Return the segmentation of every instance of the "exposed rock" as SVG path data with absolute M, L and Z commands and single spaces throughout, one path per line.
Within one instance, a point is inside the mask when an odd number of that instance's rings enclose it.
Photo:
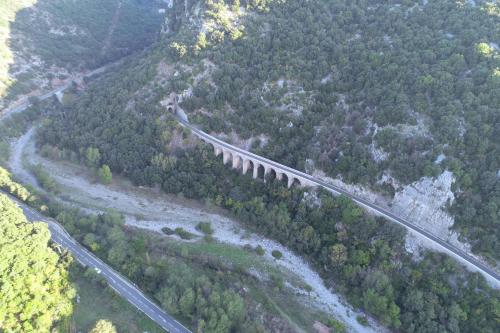
M 445 155 L 441 153 L 442 154 L 439 154 L 434 162 L 435 164 L 439 164 L 444 160 L 446 159 L 446 155 Z
M 450 229 L 454 223 L 454 219 L 446 210 L 447 205 L 452 204 L 455 198 L 451 190 L 451 186 L 455 179 L 451 171 L 445 171 L 437 178 L 424 177 L 420 180 L 409 185 L 402 187 L 391 200 L 365 187 L 358 185 L 346 184 L 340 179 L 333 179 L 328 177 L 321 171 L 316 170 L 312 175 L 324 181 L 337 186 L 393 212 L 399 216 L 423 228 L 438 237 L 447 241 L 457 247 L 470 254 L 470 245 L 459 241 L 457 233 Z M 426 242 L 418 236 L 408 233 L 406 243 L 407 251 L 418 255 L 419 248 L 434 249 L 430 242 Z M 392 178 L 387 174 L 384 180 L 388 182 Z M 394 188 L 400 187 L 397 183 L 393 183 Z
M 320 322 L 316 321 L 313 326 L 313 327 L 317 333 L 329 333 L 331 332 L 330 328 L 329 328 L 325 325 Z
M 447 204 L 451 204 L 455 198 L 450 186 L 455 180 L 451 171 L 444 171 L 438 178 L 434 179 L 429 177 L 425 177 L 418 181 L 410 185 L 406 186 L 400 191 L 396 193 L 392 203 L 393 210 L 401 216 L 410 220 L 437 236 L 446 240 L 455 242 L 458 241 L 456 233 L 448 230 L 453 226 L 454 222 L 453 218 L 444 210 Z

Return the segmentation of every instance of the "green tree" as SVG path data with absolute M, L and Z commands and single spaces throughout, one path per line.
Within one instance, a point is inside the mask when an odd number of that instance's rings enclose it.
M 347 249 L 344 245 L 339 243 L 334 245 L 330 247 L 330 252 L 329 256 L 331 264 L 336 267 L 340 266 L 346 262 L 347 260 Z
M 101 159 L 101 155 L 99 149 L 91 147 L 88 147 L 85 152 L 86 163 L 88 167 L 97 168 Z
M 182 314 L 188 317 L 191 317 L 194 309 L 195 303 L 195 293 L 192 288 L 188 288 L 183 294 L 180 299 L 179 302 L 179 306 Z
M 100 169 L 99 167 L 98 174 L 100 182 L 106 185 L 111 183 L 112 181 L 112 173 L 108 165 L 104 164 Z
M 117 333 L 117 331 L 112 322 L 102 319 L 97 321 L 93 328 L 88 332 L 91 333 Z
M 54 322 L 72 313 L 72 299 L 75 295 L 75 291 L 68 280 L 68 274 L 67 270 L 69 261 L 57 255 L 49 245 L 50 233 L 45 223 L 29 223 L 21 210 L 8 197 L 0 194 L 0 332 L 49 332 Z
M 273 250 L 271 254 L 272 254 L 273 257 L 277 259 L 281 259 L 283 255 L 279 250 Z
M 1 167 L 0 168 L 0 188 L 5 190 L 14 195 L 23 201 L 27 201 L 30 196 L 30 194 L 28 190 L 22 186 L 14 182 L 11 178 L 11 174 L 5 169 Z
M 200 32 L 197 38 L 197 41 L 194 47 L 195 51 L 198 52 L 202 50 L 207 47 L 208 43 L 207 40 L 206 35 L 204 32 Z

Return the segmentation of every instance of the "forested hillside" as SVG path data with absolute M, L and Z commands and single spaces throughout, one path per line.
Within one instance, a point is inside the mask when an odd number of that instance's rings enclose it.
M 246 37 L 233 41 L 228 38 L 196 56 L 196 44 L 188 56 L 196 60 L 207 57 L 215 66 L 212 75 L 198 83 L 182 105 L 196 116 L 192 120 L 205 124 L 207 129 L 219 132 L 235 131 L 243 138 L 264 134 L 273 143 L 262 149 L 262 154 L 303 170 L 307 159 L 313 159 L 316 166 L 334 177 L 342 176 L 347 182 L 375 185 L 386 172 L 403 186 L 424 176 L 435 176 L 445 169 L 452 170 L 457 180 L 454 191 L 457 199 L 452 208 L 456 221 L 456 226 L 478 252 L 498 258 L 499 253 L 500 193 L 499 171 L 500 159 L 500 52 L 500 7 L 492 2 L 476 1 L 475 7 L 468 1 L 431 1 L 427 2 L 399 1 L 285 1 L 273 3 L 268 13 L 248 18 L 246 25 Z M 385 190 L 394 191 L 394 180 L 382 185 Z M 185 44 L 193 43 L 187 38 L 183 38 Z M 444 157 L 435 162 L 440 154 Z
M 42 150 L 57 158 L 67 158 L 82 164 L 99 158 L 95 165 L 106 164 L 115 172 L 127 175 L 137 184 L 154 186 L 159 184 L 165 192 L 181 194 L 189 198 L 200 199 L 225 208 L 251 228 L 276 239 L 308 258 L 323 275 L 329 285 L 333 285 L 356 306 L 362 308 L 388 326 L 407 332 L 474 332 L 478 329 L 483 332 L 494 332 L 497 324 L 498 292 L 489 288 L 479 275 L 467 273 L 450 259 L 438 254 L 429 254 L 421 262 L 414 262 L 404 249 L 404 230 L 390 223 L 365 215 L 361 209 L 345 198 L 334 199 L 324 192 L 317 198 L 307 196 L 302 189 L 287 190 L 284 185 L 276 182 L 261 183 L 253 181 L 250 175 L 244 177 L 222 165 L 221 157 L 215 158 L 209 147 L 195 146 L 188 133 L 178 126 L 176 120 L 159 107 L 159 97 L 154 92 L 168 90 L 180 83 L 173 78 L 163 87 L 151 83 L 156 74 L 153 58 L 160 62 L 160 49 L 148 54 L 147 60 L 139 59 L 124 64 L 121 70 L 109 75 L 94 85 L 71 106 L 54 108 L 53 115 L 39 136 L 39 141 L 47 146 Z M 87 245 L 114 255 L 112 261 L 129 251 L 116 242 L 108 252 L 108 244 L 103 238 L 87 237 L 78 219 L 68 218 L 65 225 L 68 230 L 82 230 L 81 239 L 93 241 Z M 175 309 L 170 300 L 158 293 L 159 298 L 168 309 Z M 135 274 L 137 267 L 125 265 L 123 269 L 135 269 L 128 274 Z M 188 289 L 180 289 L 176 295 Z M 478 312 L 481 316 L 469 315 Z M 101 248 L 99 240 L 105 243 Z M 169 283 L 178 283 L 171 279 Z
M 6 196 L 0 193 L 0 331 L 9 332 L 49 332 L 55 322 L 72 313 L 72 299 L 76 294 L 68 279 L 69 258 L 57 254 L 49 243 L 50 235 L 47 225 L 40 223 L 29 223 L 20 209 Z M 0 186 L 4 186 L 5 176 L 1 173 Z
M 8 0 L 0 2 L 0 80 L 0 97 L 3 97 L 7 88 L 12 82 L 8 75 L 9 67 L 13 62 L 14 55 L 8 44 L 11 34 L 11 29 L 10 24 L 15 18 L 16 12 L 24 8 L 33 4 L 35 0 Z
M 456 226 L 477 252 L 498 259 L 499 248 L 500 188 L 499 175 L 500 99 L 500 57 L 497 44 L 500 38 L 500 10 L 498 4 L 478 0 L 474 7 L 465 1 L 431 1 L 427 3 L 360 1 L 303 1 L 289 0 L 246 5 L 249 9 L 235 9 L 234 5 L 208 2 L 208 13 L 201 33 L 195 19 L 185 19 L 183 2 L 176 2 L 169 19 L 172 33 L 165 35 L 152 54 L 142 60 L 149 76 L 138 82 L 129 82 L 109 89 L 127 89 L 131 95 L 146 83 L 150 85 L 148 98 L 127 107 L 150 110 L 158 106 L 158 101 L 172 92 L 180 94 L 183 107 L 189 112 L 191 121 L 203 124 L 207 130 L 218 132 L 236 132 L 240 138 L 265 138 L 264 143 L 254 139 L 254 151 L 293 167 L 305 169 L 307 159 L 313 160 L 313 167 L 351 183 L 363 184 L 390 195 L 402 186 L 426 176 L 437 176 L 444 170 L 451 170 L 456 180 L 453 188 L 456 199 L 451 208 Z M 165 75 L 156 66 L 162 56 L 170 66 Z M 143 157 L 142 162 L 134 160 L 128 168 L 140 172 L 133 166 L 151 160 Z M 95 117 L 84 116 L 82 112 L 77 127 Z M 99 108 L 95 101 L 81 106 Z M 120 95 L 122 108 L 129 96 Z M 129 118 L 128 114 L 120 113 L 119 118 Z M 77 136 L 73 140 L 77 144 L 82 138 Z M 188 2 L 195 8 L 199 2 Z M 62 131 L 60 126 L 50 131 Z M 238 18 L 224 21 L 225 17 Z
M 496 260 L 500 251 L 500 183 L 498 178 L 500 125 L 500 60 L 497 45 L 500 41 L 500 8 L 493 2 L 443 1 L 279 1 L 175 1 L 169 16 L 167 33 L 149 51 L 124 63 L 119 70 L 102 78 L 70 105 L 57 105 L 37 138 L 55 156 L 84 163 L 88 149 L 99 152 L 99 163 L 108 165 L 113 172 L 129 176 L 136 184 L 162 187 L 166 192 L 178 193 L 226 208 L 249 226 L 276 239 L 309 258 L 329 284 L 333 285 L 353 303 L 395 330 L 409 332 L 495 332 L 498 325 L 499 292 L 490 289 L 478 275 L 466 273 L 445 256 L 429 254 L 415 262 L 404 248 L 404 230 L 368 215 L 344 198 L 333 198 L 323 192 L 312 198 L 301 189 L 288 190 L 276 182 L 258 183 L 225 168 L 209 149 L 200 147 L 159 104 L 174 91 L 193 123 L 201 124 L 208 131 L 230 134 L 241 139 L 253 138 L 252 150 L 298 169 L 306 169 L 306 162 L 334 177 L 364 185 L 390 195 L 404 185 L 426 176 L 436 176 L 449 169 L 457 179 L 453 189 L 456 199 L 451 208 L 458 229 L 473 245 L 474 250 Z
M 87 69 L 93 69 L 142 49 L 152 43 L 157 37 L 165 14 L 158 13 L 158 9 L 167 6 L 157 1 L 123 0 L 102 1 L 94 0 L 83 0 L 79 1 L 63 0 L 52 1 L 44 0 L 29 0 L 17 1 L 7 0 L 0 3 L 0 52 L 2 56 L 0 62 L 0 97 L 6 96 L 11 98 L 18 94 L 29 92 L 55 78 L 62 79 L 69 73 Z
M 70 208 L 45 195 L 33 195 L 22 186 L 11 179 L 11 174 L 0 166 L 0 188 L 57 220 L 74 239 L 126 276 L 166 310 L 188 327 L 208 333 L 238 332 L 247 333 L 259 333 L 273 331 L 295 332 L 297 325 L 308 327 L 318 320 L 342 329 L 343 325 L 326 314 L 308 305 L 300 304 L 292 292 L 285 290 L 282 274 L 276 270 L 265 270 L 270 276 L 269 280 L 258 280 L 242 262 L 254 264 L 252 249 L 227 248 L 210 238 L 210 222 L 206 226 L 206 241 L 198 242 L 199 248 L 174 241 L 156 234 L 132 228 L 126 225 L 123 216 L 113 211 L 97 215 L 88 215 L 74 207 Z M 116 317 L 114 322 L 119 332 L 159 332 L 164 330 L 143 320 L 134 307 L 123 305 L 127 302 L 120 298 L 107 284 L 106 280 L 91 267 L 76 264 L 71 267 L 71 276 L 78 285 L 78 302 L 74 304 L 75 312 L 56 326 L 63 332 L 87 328 L 89 319 L 103 316 L 102 310 Z M 240 260 L 229 261 L 221 254 L 225 249 Z M 5 275 L 5 281 L 11 281 L 13 275 Z M 4 244 L 10 244 L 11 238 L 8 234 Z M 13 324 L 16 330 L 21 324 Z M 294 318 L 288 317 L 295 312 Z M 186 235 L 194 235 L 184 231 Z

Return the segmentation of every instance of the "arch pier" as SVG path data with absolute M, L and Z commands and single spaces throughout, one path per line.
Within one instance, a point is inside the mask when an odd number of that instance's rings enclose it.
M 283 181 L 286 177 L 287 185 L 289 188 L 295 184 L 302 186 L 308 185 L 308 181 L 292 173 L 287 171 L 285 166 L 281 167 L 272 161 L 266 161 L 265 159 L 258 157 L 254 157 L 248 152 L 241 153 L 238 148 L 231 149 L 215 142 L 212 142 L 203 137 L 202 139 L 213 146 L 215 156 L 223 155 L 223 164 L 225 165 L 231 162 L 232 168 L 240 170 L 244 176 L 250 171 L 254 179 L 259 178 L 259 169 L 262 168 L 264 176 L 264 178 L 273 173 L 278 181 Z

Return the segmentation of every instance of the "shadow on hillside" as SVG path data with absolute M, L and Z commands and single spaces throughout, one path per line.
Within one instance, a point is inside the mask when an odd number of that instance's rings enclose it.
M 165 15 L 158 12 L 159 4 L 153 1 L 149 2 L 138 0 L 114 0 L 110 1 L 92 0 L 69 1 L 33 0 L 33 5 L 15 11 L 15 17 L 8 25 L 9 32 L 1 53 L 6 55 L 2 61 L 7 62 L 11 58 L 7 73 L 0 73 L 2 80 L 8 75 L 11 79 L 3 86 L 5 101 L 12 101 L 20 97 L 38 94 L 41 89 L 46 90 L 57 86 L 65 79 L 76 73 L 88 71 L 117 60 L 149 45 L 156 39 Z M 17 3 L 10 6 L 22 6 Z M 2 92 L 0 86 L 0 97 Z

